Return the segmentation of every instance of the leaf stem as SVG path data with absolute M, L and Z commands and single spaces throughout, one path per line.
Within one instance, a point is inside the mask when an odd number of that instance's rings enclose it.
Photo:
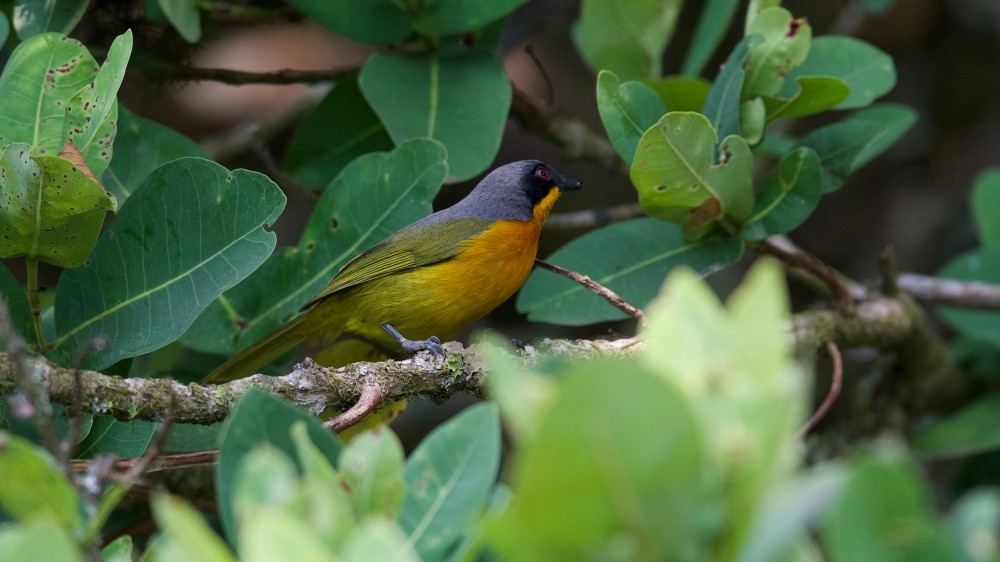
M 45 338 L 41 320 L 41 309 L 39 293 L 38 274 L 38 258 L 27 257 L 26 260 L 27 282 L 27 289 L 36 336 L 36 340 L 40 351 L 43 352 L 48 349 L 48 344 Z

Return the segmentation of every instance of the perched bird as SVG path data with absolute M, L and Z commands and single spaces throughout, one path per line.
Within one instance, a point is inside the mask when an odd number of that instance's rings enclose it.
M 485 176 L 469 195 L 454 205 L 407 226 L 345 264 L 322 291 L 302 308 L 301 314 L 222 364 L 208 375 L 204 382 L 221 383 L 250 375 L 306 339 L 319 338 L 332 345 L 317 360 L 326 366 L 338 366 L 365 358 L 364 353 L 374 350 L 388 357 L 399 357 L 425 348 L 441 353 L 439 337 L 448 337 L 495 309 L 522 286 L 534 265 L 541 228 L 562 191 L 579 190 L 581 182 L 559 175 L 553 168 L 535 159 L 505 164 Z

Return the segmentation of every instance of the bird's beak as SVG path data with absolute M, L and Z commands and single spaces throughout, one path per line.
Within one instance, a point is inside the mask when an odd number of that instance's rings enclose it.
M 558 188 L 562 191 L 573 191 L 581 189 L 582 183 L 578 180 L 560 175 L 556 179 L 555 183 Z

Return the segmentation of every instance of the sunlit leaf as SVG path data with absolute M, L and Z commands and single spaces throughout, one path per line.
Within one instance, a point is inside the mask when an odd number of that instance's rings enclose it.
M 0 431 L 0 472 L 3 476 L 3 484 L 0 488 L 0 508 L 18 521 L 26 522 L 32 519 L 42 519 L 56 524 L 66 533 L 75 533 L 82 522 L 80 504 L 75 491 L 44 450 L 25 439 Z
M 641 82 L 632 81 L 621 83 L 615 74 L 609 71 L 600 71 L 597 81 L 597 102 L 602 121 L 609 138 L 621 157 L 626 163 L 631 164 L 639 140 L 648 128 L 656 123 L 665 112 L 666 108 L 657 93 Z
M 891 90 L 895 84 L 896 76 L 895 68 L 891 56 L 862 40 L 852 37 L 834 35 L 818 37 L 813 40 L 808 56 L 804 62 L 787 74 L 784 85 L 778 93 L 778 97 L 788 98 L 794 95 L 796 89 L 795 84 L 797 78 L 815 76 L 836 78 L 844 82 L 849 88 L 849 94 L 834 107 L 843 109 L 867 106 L 877 98 Z
M 789 72 L 803 63 L 810 51 L 812 36 L 811 27 L 804 18 L 795 19 L 786 9 L 775 7 L 762 10 L 750 25 L 747 32 L 747 36 L 758 35 L 764 38 L 762 42 L 751 47 L 747 61 L 746 75 L 742 90 L 744 98 L 760 95 L 774 95 L 781 89 Z
M 594 70 L 607 69 L 616 73 L 622 80 L 658 78 L 661 73 L 662 55 L 673 33 L 682 4 L 681 0 L 635 0 L 628 2 L 620 2 L 616 0 L 583 0 L 580 10 L 580 17 L 573 30 L 573 39 L 582 56 Z

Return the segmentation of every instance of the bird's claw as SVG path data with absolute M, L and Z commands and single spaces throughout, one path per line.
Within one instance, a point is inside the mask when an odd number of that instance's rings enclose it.
M 447 354 L 443 347 L 442 343 L 436 335 L 423 340 L 411 340 L 402 335 L 391 323 L 383 323 L 382 326 L 384 330 L 394 337 L 403 349 L 412 354 L 416 354 L 420 351 L 430 351 L 435 358 L 444 358 Z

